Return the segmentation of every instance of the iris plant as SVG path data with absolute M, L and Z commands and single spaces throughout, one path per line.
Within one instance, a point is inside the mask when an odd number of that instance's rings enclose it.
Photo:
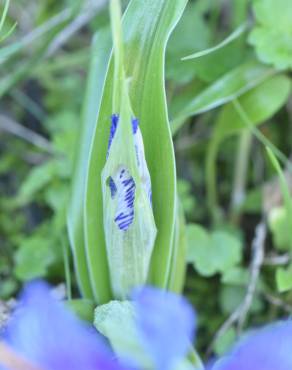
M 103 205 L 103 221 L 107 255 L 110 275 L 111 286 L 115 297 L 121 299 L 127 298 L 134 287 L 140 286 L 146 283 L 157 231 L 152 208 L 152 195 L 150 175 L 145 156 L 143 139 L 138 120 L 135 116 L 130 99 L 128 81 L 125 74 L 123 60 L 123 49 L 121 39 L 122 32 L 119 2 L 111 0 L 110 5 L 111 10 L 113 43 L 114 67 L 114 74 L 112 100 L 112 112 L 106 161 L 101 174 Z
M 148 287 L 137 290 L 137 286 L 142 286 L 147 282 L 149 267 L 157 231 L 152 208 L 151 180 L 145 157 L 142 134 L 130 100 L 128 88 L 129 82 L 124 70 L 121 36 L 121 19 L 118 1 L 110 1 L 112 18 L 114 67 L 112 112 L 108 145 L 104 167 L 101 174 L 103 205 L 103 222 L 111 286 L 114 297 L 121 299 L 128 298 L 134 288 L 133 298 L 136 314 L 135 321 L 141 345 L 152 361 L 153 369 L 163 370 L 194 369 L 190 362 L 182 361 L 187 356 L 191 346 L 195 324 L 195 316 L 188 303 L 180 296 Z M 80 321 L 59 302 L 52 298 L 49 286 L 42 282 L 35 282 L 26 287 L 16 311 L 2 334 L 0 344 L 0 370 L 131 370 L 134 366 L 116 357 L 103 338 L 93 327 Z M 213 370 L 292 370 L 292 322 L 288 321 L 274 324 L 266 328 L 250 334 L 234 347 L 230 355 L 220 360 L 214 365 Z

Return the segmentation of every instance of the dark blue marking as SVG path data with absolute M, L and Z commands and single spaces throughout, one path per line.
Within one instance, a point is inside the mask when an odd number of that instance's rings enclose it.
M 127 215 L 128 217 L 129 218 L 119 223 L 118 225 L 121 230 L 126 231 L 131 224 L 132 224 L 134 216 L 134 211 L 131 212 L 131 213 Z
M 123 213 L 123 212 L 119 214 L 115 219 L 115 221 L 123 220 L 128 217 L 128 215 Z
M 135 186 L 134 182 L 127 190 L 126 193 L 127 194 L 131 193 L 131 191 Z
M 136 187 L 134 179 L 133 180 L 132 176 L 121 181 L 123 188 L 124 188 L 122 197 L 122 202 L 123 206 L 119 206 L 124 210 L 122 212 L 118 213 L 114 220 L 117 224 L 120 230 L 126 231 L 132 223 L 134 219 L 134 209 L 135 193 L 135 189 Z M 123 169 L 118 177 L 122 178 L 125 174 L 127 172 Z
M 109 181 L 108 183 L 110 190 L 111 194 L 111 198 L 115 198 L 114 197 L 117 191 L 117 188 L 115 183 L 113 179 L 111 178 L 113 177 L 109 177 Z
M 108 158 L 110 148 L 114 137 L 117 129 L 119 118 L 118 114 L 113 114 L 111 117 L 111 121 L 110 132 L 108 144 L 107 156 Z
M 137 134 L 136 133 L 138 129 L 139 124 L 139 120 L 136 118 L 132 118 L 132 126 L 133 134 Z
M 127 179 L 122 181 L 122 183 L 125 187 L 129 185 L 130 184 L 132 184 L 133 180 L 132 176 L 131 178 Z
M 117 114 L 112 114 L 111 119 L 110 133 L 109 137 L 107 153 L 107 157 L 108 157 L 110 148 L 116 132 L 119 120 L 119 115 Z M 132 118 L 132 130 L 133 134 L 136 134 L 137 131 L 139 126 L 139 120 L 136 118 Z
M 128 229 L 132 222 L 130 221 L 126 222 L 125 222 L 121 224 L 120 225 L 120 229 L 124 231 L 126 231 Z

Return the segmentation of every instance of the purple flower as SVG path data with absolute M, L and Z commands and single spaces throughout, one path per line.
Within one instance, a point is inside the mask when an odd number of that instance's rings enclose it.
M 248 335 L 236 345 L 229 356 L 221 360 L 214 366 L 213 370 L 292 370 L 292 321 L 282 321 L 253 332 Z
M 166 370 L 170 369 L 177 360 L 181 360 L 187 353 L 190 348 L 193 337 L 195 325 L 195 316 L 191 306 L 187 303 L 185 299 L 180 296 L 173 293 L 163 291 L 148 287 L 134 293 L 133 297 L 136 302 L 137 316 L 137 326 L 140 333 L 142 342 L 145 348 L 152 358 L 156 365 L 155 369 Z
M 51 296 L 49 286 L 42 282 L 35 282 L 28 285 L 23 292 L 19 305 L 1 339 L 16 356 L 25 360 L 43 370 L 130 370 L 134 367 L 120 364 L 99 335 L 93 328 L 80 321 L 60 303 Z M 145 288 L 134 293 L 135 305 L 137 312 L 137 329 L 145 348 L 149 353 L 158 369 L 168 370 L 173 364 L 187 353 L 190 343 L 194 326 L 194 316 L 192 310 L 183 298 L 174 294 L 163 292 L 153 288 Z M 0 370 L 4 359 L 0 349 Z
M 121 370 L 122 366 L 115 360 L 113 355 L 103 342 L 101 338 L 95 330 L 80 321 L 59 302 L 52 298 L 50 294 L 49 287 L 44 283 L 40 282 L 36 282 L 28 285 L 21 297 L 21 303 L 16 311 L 7 328 L 3 338 L 7 345 L 17 354 L 44 370 Z

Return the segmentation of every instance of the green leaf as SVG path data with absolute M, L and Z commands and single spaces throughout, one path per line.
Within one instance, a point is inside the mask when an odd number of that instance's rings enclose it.
M 237 238 L 228 232 L 220 231 L 216 231 L 209 233 L 202 227 L 198 225 L 192 224 L 187 226 L 188 254 L 188 262 L 193 263 L 197 271 L 203 276 L 211 276 L 217 273 L 224 273 L 225 271 L 239 263 L 241 259 L 241 243 Z
M 216 353 L 218 356 L 222 356 L 227 353 L 228 349 L 229 351 L 232 345 L 235 341 L 237 337 L 235 329 L 232 327 L 228 329 L 224 334 L 217 338 L 214 344 L 214 349 Z
M 239 104 L 253 126 L 260 124 L 272 116 L 284 105 L 288 98 L 291 90 L 291 82 L 289 78 L 284 75 L 278 75 L 270 78 L 243 95 L 238 100 Z M 216 160 L 219 148 L 222 140 L 231 135 L 239 133 L 248 126 L 233 104 L 229 102 L 221 111 L 218 117 L 212 138 L 210 142 L 206 162 L 207 169 L 208 201 L 210 209 L 215 209 L 217 201 L 216 198 Z
M 236 266 L 229 269 L 223 272 L 222 279 L 221 278 L 222 283 L 242 286 L 246 286 L 248 284 L 249 280 L 249 271 L 241 267 Z
M 207 87 L 190 101 L 188 103 L 174 118 L 171 123 L 171 128 L 173 134 L 180 128 L 188 117 L 202 113 L 227 103 L 240 96 L 260 84 L 274 73 L 273 70 L 255 62 L 249 62 L 239 66 L 226 74 Z
M 108 67 L 108 60 L 110 53 L 111 46 L 110 39 L 110 34 L 108 30 L 104 30 L 96 34 L 93 41 L 91 49 L 91 58 L 87 86 L 83 109 L 82 120 L 82 131 L 80 140 L 78 157 L 76 163 L 68 214 L 68 229 L 74 260 L 75 268 L 80 289 L 84 297 L 89 298 L 93 298 L 93 289 L 90 282 L 88 265 L 86 258 L 86 250 L 84 222 L 84 210 L 85 182 L 87 174 L 87 161 L 89 154 L 91 145 L 92 137 L 94 133 L 104 85 L 106 72 Z M 102 282 L 105 293 L 102 293 L 104 301 L 109 298 L 109 282 L 107 266 L 107 261 L 101 267 Z M 106 260 L 105 252 L 102 248 L 98 254 L 97 258 L 101 258 L 103 262 Z
M 2 31 L 5 21 L 7 17 L 9 7 L 10 3 L 10 0 L 5 0 L 5 4 L 4 5 L 3 10 L 0 21 L 0 33 L 2 33 Z M 5 39 L 9 37 L 16 27 L 17 26 L 17 22 L 15 22 L 9 29 L 5 31 L 5 32 L 0 38 L 0 42 L 4 41 Z
M 216 50 L 212 53 L 210 53 L 200 58 L 186 61 L 183 63 L 189 63 L 193 64 L 194 69 L 196 73 L 196 77 L 208 83 L 212 83 L 223 76 L 230 71 L 236 68 L 242 64 L 249 60 L 250 56 L 247 52 L 245 45 L 245 38 L 243 34 L 238 39 L 234 40 L 230 43 L 224 47 Z
M 276 282 L 278 291 L 282 293 L 288 291 L 292 289 L 292 265 L 290 265 L 287 269 L 281 268 L 277 268 L 276 273 Z
M 187 241 L 188 245 L 187 256 L 187 261 L 188 263 L 192 263 L 199 258 L 200 259 L 204 259 L 204 255 L 208 255 L 208 250 L 210 243 L 210 237 L 206 229 L 202 226 L 195 224 L 189 224 L 188 223 L 186 233 L 187 231 Z
M 185 55 L 189 54 L 195 50 L 201 50 L 210 46 L 211 30 L 204 18 L 204 14 L 208 5 L 202 7 L 203 2 L 201 1 L 189 2 L 177 26 L 171 36 L 167 45 L 166 56 L 166 78 L 181 84 L 188 82 L 194 78 L 196 73 L 193 63 L 182 63 L 181 58 Z M 199 33 L 200 37 L 195 37 L 192 35 L 198 35 Z
M 179 200 L 184 213 L 188 216 L 191 216 L 194 211 L 197 202 L 195 197 L 192 193 L 192 186 L 190 182 L 182 179 L 178 179 L 177 185 L 178 193 Z
M 177 293 L 181 293 L 183 289 L 184 285 L 186 270 L 186 256 L 187 248 L 186 231 L 186 227 L 184 215 L 181 203 L 178 198 L 177 202 L 178 202 L 177 218 L 176 220 L 173 251 L 168 285 L 168 289 Z
M 6 61 L 10 58 L 30 45 L 38 39 L 45 35 L 55 28 L 66 21 L 72 16 L 72 12 L 67 10 L 60 13 L 53 17 L 43 24 L 37 28 L 32 31 L 20 40 L 1 48 L 0 53 L 0 64 Z
M 233 313 L 242 303 L 245 298 L 246 294 L 246 286 L 224 285 L 221 289 L 219 299 L 221 309 L 224 314 L 229 315 Z M 261 311 L 264 307 L 263 302 L 258 295 L 255 295 L 254 299 L 252 303 L 251 309 L 250 309 L 252 313 L 257 313 Z
M 0 32 L 1 32 L 4 25 L 5 19 L 6 19 L 9 7 L 10 0 L 5 0 L 5 2 L 3 10 L 0 21 Z
M 247 28 L 247 24 L 245 23 L 232 32 L 231 34 L 218 44 L 217 45 L 207 49 L 193 53 L 193 54 L 186 56 L 182 58 L 183 61 L 188 60 L 196 59 L 212 53 L 220 49 L 236 39 L 244 32 L 245 32 Z
M 292 228 L 292 198 L 291 198 L 289 186 L 286 179 L 282 169 L 277 159 L 271 150 L 272 149 L 266 148 L 269 157 L 273 165 L 273 166 L 277 172 L 279 178 L 281 190 L 283 198 L 286 211 L 287 218 L 287 222 L 289 230 L 288 234 L 289 238 L 289 246 L 292 251 L 292 235 L 290 231 Z
M 56 256 L 54 250 L 52 250 L 51 242 L 52 241 L 43 237 L 35 236 L 24 240 L 21 244 L 15 255 L 15 269 L 14 271 L 17 278 L 23 281 L 27 281 L 32 279 L 41 277 L 45 277 L 47 273 L 49 268 L 55 260 Z
M 145 148 L 146 159 L 151 176 L 152 185 L 154 217 L 158 232 L 151 261 L 149 281 L 161 287 L 166 287 L 169 273 L 175 222 L 176 182 L 173 146 L 167 116 L 164 82 L 164 58 L 165 46 L 170 33 L 178 20 L 186 4 L 186 0 L 179 0 L 174 3 L 169 0 L 152 1 L 150 8 L 148 2 L 132 0 L 124 16 L 123 29 L 125 43 L 124 47 L 125 51 L 124 58 L 126 76 L 129 77 L 129 85 L 130 99 L 133 111 L 139 120 Z M 101 105 L 89 155 L 89 165 L 86 180 L 85 205 L 85 233 L 86 247 L 92 286 L 96 301 L 101 302 L 106 302 L 109 296 L 109 292 L 104 281 L 108 279 L 106 268 L 107 264 L 103 219 L 101 177 L 101 171 L 105 166 L 109 134 L 110 118 L 112 113 L 113 62 L 111 62 L 106 78 Z
M 56 163 L 53 161 L 49 161 L 31 170 L 29 174 L 25 180 L 22 184 L 16 199 L 15 202 L 18 205 L 23 205 L 28 203 L 37 196 L 37 194 L 49 184 L 56 174 Z
M 17 290 L 17 283 L 15 279 L 13 278 L 9 278 L 3 279 L 2 277 L 0 288 L 0 299 L 8 300 L 12 298 L 10 297 L 13 296 Z
M 272 209 L 269 213 L 268 218 L 268 222 L 269 228 L 272 234 L 274 246 L 281 251 L 287 251 L 291 249 L 291 227 L 288 221 L 288 217 L 287 210 L 283 207 L 277 207 Z
M 256 187 L 246 192 L 248 193 L 246 195 L 244 201 L 240 207 L 241 211 L 246 213 L 253 214 L 257 214 L 261 211 L 263 202 L 263 198 L 261 189 L 257 187 Z
M 93 302 L 93 301 L 86 299 L 72 299 L 66 301 L 67 306 L 73 311 L 75 315 L 76 315 L 80 318 L 85 321 L 88 321 L 91 325 L 94 319 L 94 312 L 95 306 Z
M 289 78 L 284 75 L 277 75 L 267 80 L 255 87 L 250 91 L 241 96 L 238 100 L 242 108 L 246 113 L 252 123 L 256 125 L 271 117 L 276 112 L 284 105 L 288 98 L 291 90 L 291 82 Z M 246 128 L 246 124 L 245 124 L 232 104 L 227 104 L 220 114 L 215 129 L 214 136 L 218 141 L 230 135 L 235 134 Z
M 216 250 L 215 254 L 217 254 L 217 260 L 215 264 L 217 271 L 220 271 L 222 273 L 227 270 L 231 266 L 236 265 L 241 259 L 241 242 L 233 235 L 223 231 L 214 231 L 211 235 L 211 239 L 212 247 Z
M 257 22 L 249 37 L 249 42 L 254 45 L 259 59 L 265 63 L 272 64 L 279 69 L 283 69 L 292 68 L 292 9 L 290 0 L 253 0 L 254 5 L 253 5 L 255 16 Z

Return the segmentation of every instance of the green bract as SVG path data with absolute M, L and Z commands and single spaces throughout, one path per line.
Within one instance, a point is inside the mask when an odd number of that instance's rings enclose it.
M 176 180 L 174 154 L 166 107 L 164 80 L 164 64 L 165 46 L 170 33 L 181 15 L 187 1 L 155 0 L 147 1 L 131 0 L 123 18 L 123 60 L 125 80 L 121 88 L 128 90 L 129 97 L 128 102 L 119 106 L 117 102 L 128 95 L 115 93 L 117 80 L 113 57 L 109 57 L 110 45 L 106 31 L 98 35 L 92 49 L 93 55 L 91 73 L 89 77 L 87 97 L 85 103 L 82 137 L 75 175 L 68 219 L 68 225 L 78 279 L 83 295 L 100 303 L 106 302 L 116 295 L 121 296 L 121 287 L 115 287 L 109 273 L 109 266 L 112 274 L 114 263 L 109 251 L 114 251 L 116 241 L 112 238 L 110 229 L 117 226 L 108 222 L 108 217 L 113 217 L 117 204 L 111 204 L 112 208 L 107 209 L 107 203 L 112 201 L 108 183 L 117 173 L 114 167 L 120 165 L 119 160 L 127 158 L 127 169 L 137 185 L 135 207 L 141 207 L 145 216 L 133 221 L 127 232 L 132 228 L 136 230 L 129 240 L 128 247 L 134 246 L 134 238 L 138 239 L 148 234 L 148 255 L 138 268 L 143 267 L 142 276 L 131 282 L 124 280 L 124 287 L 144 280 L 155 234 L 154 219 L 157 229 L 157 233 L 146 281 L 160 287 L 168 288 L 171 280 L 170 274 L 178 271 L 170 265 L 177 259 L 172 258 L 176 215 Z M 145 151 L 145 157 L 151 178 L 153 214 L 143 192 L 143 187 L 136 167 L 131 122 L 133 118 L 138 118 Z M 114 139 L 107 161 L 107 157 L 111 118 L 112 114 L 119 114 L 121 126 L 127 131 L 126 138 L 122 132 L 116 134 L 117 143 Z M 127 264 L 119 260 L 120 268 L 126 270 Z M 141 254 L 141 245 L 135 245 L 135 251 Z M 114 106 L 120 111 L 113 111 L 113 95 L 115 101 Z M 128 151 L 127 155 L 121 152 L 122 147 Z M 144 225 L 142 230 L 138 231 L 138 225 Z M 121 243 L 121 235 L 117 243 Z M 114 270 L 118 274 L 123 272 Z

